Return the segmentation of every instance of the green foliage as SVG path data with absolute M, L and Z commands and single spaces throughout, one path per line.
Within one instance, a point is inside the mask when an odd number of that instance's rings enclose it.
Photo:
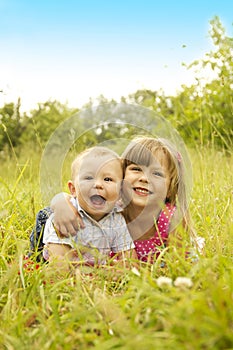
M 233 132 L 232 126 L 233 114 L 233 102 L 232 98 L 233 82 L 233 38 L 227 36 L 219 18 L 215 16 L 210 22 L 210 29 L 209 33 L 213 43 L 214 49 L 205 54 L 204 58 L 196 60 L 190 64 L 186 65 L 187 69 L 194 69 L 196 83 L 189 87 L 183 85 L 181 92 L 176 96 L 166 96 L 163 91 L 139 90 L 127 97 L 122 97 L 122 102 L 145 107 L 162 115 L 176 128 L 183 138 L 186 144 L 191 145 L 199 144 L 204 145 L 214 144 L 229 150 L 232 148 Z M 4 106 L 0 111 L 0 126 L 2 130 L 0 137 L 0 151 L 5 151 L 13 148 L 18 153 L 20 147 L 28 145 L 42 149 L 56 128 L 75 114 L 78 118 L 71 129 L 67 123 L 64 136 L 75 139 L 77 134 L 81 141 L 73 147 L 78 151 L 83 143 L 88 147 L 104 141 L 122 138 L 130 138 L 135 132 L 135 128 L 129 125 L 126 129 L 121 127 L 121 122 L 142 126 L 142 119 L 140 115 L 132 117 L 129 110 L 124 114 L 122 109 L 118 115 L 119 125 L 115 124 L 117 104 L 114 100 L 108 101 L 103 95 L 98 98 L 99 106 L 94 108 L 94 101 L 90 100 L 84 107 L 81 115 L 77 114 L 78 109 L 70 109 L 66 106 L 56 101 L 50 101 L 38 104 L 38 108 L 22 116 L 20 112 L 20 98 L 16 106 L 12 103 Z M 148 112 L 147 117 L 143 116 L 145 125 L 149 125 L 152 121 Z M 207 73 L 210 77 L 209 82 L 204 79 Z M 98 132 L 92 130 L 95 125 Z M 110 126 L 111 121 L 115 123 Z
M 161 268 L 158 261 L 150 268 L 142 268 L 139 272 L 122 269 L 118 275 L 113 269 L 106 270 L 93 269 L 92 275 L 78 273 L 73 275 L 60 275 L 47 265 L 40 265 L 38 270 L 35 262 L 25 267 L 23 257 L 29 246 L 28 238 L 34 222 L 35 214 L 41 207 L 38 178 L 39 159 L 37 154 L 34 159 L 24 153 L 13 162 L 10 158 L 0 170 L 1 193 L 0 260 L 0 348 L 5 350 L 16 349 L 107 349 L 143 349 L 147 348 L 166 349 L 211 349 L 216 350 L 233 348 L 233 261 L 232 257 L 233 245 L 232 237 L 233 231 L 232 211 L 233 155 L 226 154 L 225 150 L 203 147 L 189 150 L 193 165 L 194 173 L 193 199 L 191 203 L 191 210 L 198 233 L 206 239 L 206 246 L 204 254 L 196 264 L 184 259 L 174 248 L 164 254 L 166 267 Z M 192 279 L 193 286 L 189 288 L 175 287 L 173 282 L 171 286 L 159 287 L 156 280 L 160 276 L 170 277 L 174 283 L 177 277 L 182 276 Z
M 44 103 L 38 104 L 38 109 L 31 111 L 30 117 L 25 118 L 24 123 L 27 133 L 22 134 L 21 137 L 22 143 L 27 143 L 25 142 L 33 141 L 43 147 L 48 140 L 51 135 L 60 123 L 61 123 L 77 111 L 78 110 L 70 110 L 66 105 L 62 105 L 60 102 L 54 101 L 49 101 Z
M 21 122 L 20 111 L 19 113 L 20 105 L 20 98 L 16 106 L 12 103 L 7 104 L 2 108 L 0 108 L 0 126 L 1 130 L 0 137 L 0 151 L 4 149 L 4 147 L 9 147 L 7 148 L 12 149 L 12 147 L 19 146 L 20 144 L 20 135 L 22 134 L 23 130 L 23 126 Z
M 43 103 L 29 115 L 20 115 L 20 99 L 16 105 L 8 104 L 0 109 L 0 149 L 3 159 L 0 169 L 0 220 L 0 348 L 5 350 L 18 349 L 118 349 L 143 349 L 148 348 L 165 349 L 233 349 L 233 268 L 232 253 L 233 249 L 232 192 L 233 175 L 232 134 L 232 87 L 233 81 L 232 38 L 227 37 L 218 17 L 211 20 L 211 36 L 215 49 L 206 55 L 204 59 L 193 62 L 188 68 L 196 70 L 196 84 L 190 87 L 183 87 L 183 91 L 177 96 L 165 96 L 162 92 L 140 90 L 124 100 L 149 108 L 145 120 L 141 114 L 134 115 L 132 110 L 125 111 L 114 102 L 100 97 L 99 104 L 94 110 L 92 100 L 82 113 L 70 109 L 56 101 Z M 34 222 L 36 212 L 43 207 L 39 185 L 40 152 L 35 152 L 35 144 L 42 150 L 50 136 L 59 125 L 65 127 L 57 131 L 59 139 L 70 138 L 72 142 L 71 153 L 104 141 L 120 153 L 124 145 L 115 141 L 133 136 L 135 131 L 133 124 L 145 126 L 154 125 L 150 109 L 164 115 L 181 134 L 187 144 L 196 146 L 188 149 L 193 163 L 194 185 L 191 204 L 191 210 L 198 234 L 206 238 L 206 250 L 197 263 L 186 260 L 173 248 L 163 255 L 167 266 L 162 269 L 158 261 L 151 267 L 128 271 L 123 269 L 118 276 L 114 270 L 93 269 L 92 275 L 82 274 L 59 276 L 47 265 L 36 266 L 34 262 L 26 267 L 23 258 L 29 246 L 28 238 Z M 189 288 L 179 288 L 174 285 L 164 288 L 158 286 L 157 281 L 158 276 L 166 276 L 174 280 L 181 275 L 192 279 L 193 286 Z M 207 67 L 216 75 L 209 83 L 203 84 L 202 74 Z M 128 123 L 128 127 L 122 130 L 121 122 Z M 115 124 L 118 111 L 119 124 Z
M 216 17 L 210 21 L 211 26 L 210 33 L 215 49 L 206 54 L 204 59 L 193 62 L 188 68 L 198 67 L 196 77 L 196 84 L 189 89 L 185 88 L 182 94 L 184 102 L 182 105 L 183 110 L 189 110 L 191 115 L 187 115 L 187 119 L 191 121 L 193 127 L 201 131 L 202 142 L 210 142 L 221 145 L 229 149 L 232 147 L 233 133 L 232 125 L 233 109 L 233 100 L 232 96 L 233 84 L 233 39 L 226 36 L 225 31 L 218 17 Z M 203 83 L 203 74 L 207 71 L 213 77 L 211 81 L 207 83 Z M 187 97 L 192 100 L 187 100 Z
M 207 53 L 203 59 L 196 60 L 189 65 L 186 65 L 188 69 L 194 69 L 196 83 L 190 87 L 182 86 L 182 91 L 176 96 L 165 96 L 163 92 L 157 91 L 140 90 L 128 97 L 130 102 L 135 102 L 144 106 L 149 107 L 160 113 L 172 123 L 177 129 L 188 145 L 195 145 L 196 143 L 205 144 L 213 144 L 230 149 L 232 148 L 233 136 L 232 119 L 233 121 L 233 100 L 232 96 L 233 84 L 233 38 L 227 37 L 224 29 L 218 17 L 214 17 L 210 22 L 211 28 L 209 32 L 214 46 L 214 50 Z M 205 78 L 207 74 L 211 79 L 206 82 Z

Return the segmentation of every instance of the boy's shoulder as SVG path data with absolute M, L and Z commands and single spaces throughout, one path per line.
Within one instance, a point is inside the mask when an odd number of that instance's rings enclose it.
M 116 202 L 114 209 L 115 212 L 120 213 L 122 214 L 123 212 L 123 208 L 124 210 L 123 205 L 123 204 L 121 200 L 120 200 Z

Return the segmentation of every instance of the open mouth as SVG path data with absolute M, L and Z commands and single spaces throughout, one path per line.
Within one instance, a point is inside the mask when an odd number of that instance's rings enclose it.
M 91 203 L 96 206 L 102 206 L 104 205 L 106 201 L 105 198 L 99 195 L 94 195 L 90 197 Z
M 142 195 L 147 195 L 152 194 L 152 192 L 145 188 L 138 187 L 134 187 L 133 189 L 135 193 Z

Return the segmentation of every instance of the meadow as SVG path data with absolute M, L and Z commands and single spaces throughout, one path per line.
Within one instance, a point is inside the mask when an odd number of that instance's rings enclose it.
M 233 349 L 233 218 L 232 214 L 233 180 L 233 155 L 212 147 L 189 149 L 193 170 L 193 189 L 190 207 L 197 232 L 207 241 L 204 253 L 196 263 L 185 259 L 174 250 L 168 250 L 164 256 L 167 265 L 162 269 L 158 260 L 153 266 L 140 269 L 125 270 L 115 279 L 113 269 L 106 270 L 94 269 L 92 275 L 76 274 L 60 278 L 46 265 L 31 264 L 29 268 L 25 268 L 23 258 L 29 248 L 29 236 L 34 223 L 36 212 L 44 206 L 41 199 L 39 181 L 39 170 L 40 156 L 29 155 L 25 152 L 20 156 L 13 154 L 1 161 L 0 176 L 1 189 L 0 234 L 0 324 L 0 349 L 12 350 L 43 349 L 69 350 L 74 349 L 128 349 L 188 349 Z M 173 284 L 177 277 L 188 277 L 192 283 L 188 286 Z M 161 286 L 157 283 L 160 276 L 168 277 L 173 283 Z

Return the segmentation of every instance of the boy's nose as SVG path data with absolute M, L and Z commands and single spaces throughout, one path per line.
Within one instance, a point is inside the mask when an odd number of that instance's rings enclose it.
M 100 189 L 104 188 L 103 187 L 102 181 L 98 180 L 96 180 L 94 184 L 94 188 Z

